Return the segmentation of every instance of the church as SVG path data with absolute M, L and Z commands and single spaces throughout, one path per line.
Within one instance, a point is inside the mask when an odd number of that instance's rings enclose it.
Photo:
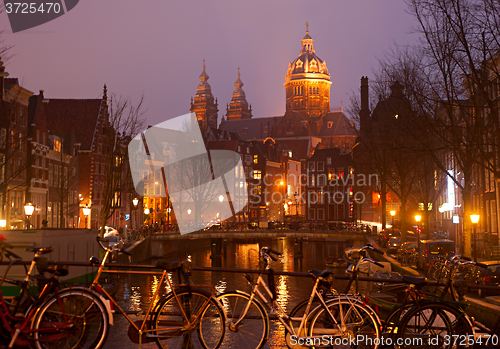
M 297 160 L 305 160 L 313 154 L 315 148 L 338 148 L 343 153 L 349 153 L 354 145 L 357 135 L 356 129 L 343 112 L 342 108 L 333 111 L 330 105 L 330 87 L 332 83 L 326 62 L 317 56 L 314 47 L 314 41 L 309 33 L 308 25 L 306 22 L 306 34 L 301 41 L 300 55 L 288 64 L 284 85 L 286 91 L 285 112 L 284 116 L 253 117 L 251 105 L 247 101 L 242 82 L 239 69 L 232 98 L 228 104 L 220 125 L 217 126 L 218 111 L 218 100 L 212 95 L 204 60 L 196 95 L 191 100 L 190 111 L 196 114 L 203 134 L 210 128 L 237 134 L 241 140 L 250 141 L 265 141 L 270 138 L 283 149 L 290 151 Z

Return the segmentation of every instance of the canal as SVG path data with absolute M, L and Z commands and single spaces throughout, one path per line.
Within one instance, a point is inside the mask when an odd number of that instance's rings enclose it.
M 267 246 L 283 253 L 277 262 L 272 262 L 272 268 L 277 271 L 288 271 L 305 272 L 309 269 L 326 270 L 325 259 L 330 256 L 340 257 L 344 249 L 352 246 L 351 242 L 328 239 L 313 238 L 296 239 L 292 238 L 226 239 L 219 238 L 215 239 L 206 239 L 201 244 L 197 241 L 197 248 L 190 251 L 182 244 L 182 249 L 165 256 L 164 260 L 179 261 L 185 259 L 187 252 L 191 254 L 195 266 L 214 266 L 258 269 L 260 247 Z M 124 310 L 140 313 L 146 311 L 158 286 L 166 289 L 166 285 L 159 285 L 159 276 L 133 275 L 118 275 L 121 287 L 116 296 Z M 312 280 L 307 278 L 282 275 L 275 277 L 278 302 L 287 312 L 291 311 L 296 304 L 309 297 L 312 289 Z M 243 274 L 239 273 L 194 271 L 193 276 L 193 282 L 201 284 L 213 284 L 219 293 L 236 290 L 250 290 Z M 115 315 L 115 325 L 111 329 L 105 348 L 116 349 L 137 348 L 137 344 L 132 343 L 128 338 L 127 332 L 129 326 L 127 320 L 122 316 Z M 265 348 L 286 348 L 284 327 L 276 320 L 271 320 L 271 330 Z M 337 289 L 343 291 L 347 282 L 343 280 L 337 280 L 335 284 Z M 146 343 L 142 348 L 156 348 L 156 343 Z M 344 274 L 345 267 L 334 270 L 336 274 Z M 170 243 L 176 244 L 175 240 Z M 177 280 L 177 276 L 172 279 Z

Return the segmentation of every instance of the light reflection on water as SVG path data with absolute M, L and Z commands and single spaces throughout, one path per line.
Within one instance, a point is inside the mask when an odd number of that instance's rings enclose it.
M 258 269 L 259 263 L 259 249 L 263 246 L 268 246 L 283 253 L 277 262 L 272 262 L 271 267 L 277 271 L 292 271 L 305 272 L 309 269 L 326 270 L 325 259 L 330 256 L 340 257 L 343 249 L 350 246 L 344 241 L 336 241 L 332 239 L 303 239 L 299 240 L 291 238 L 270 238 L 268 239 L 207 239 L 204 247 L 189 251 L 195 266 L 217 266 L 250 269 Z M 160 277 L 155 275 L 121 275 L 122 287 L 116 296 L 124 310 L 137 311 L 146 311 L 153 296 L 159 285 Z M 282 275 L 276 275 L 275 279 L 278 302 L 282 309 L 289 312 L 301 301 L 309 297 L 312 289 L 312 280 L 308 278 Z M 199 284 L 214 285 L 218 293 L 237 290 L 250 291 L 243 273 L 219 272 L 220 271 L 209 272 L 193 271 L 192 282 Z M 115 320 L 118 324 L 112 328 L 107 343 L 119 343 L 118 347 L 111 344 L 105 348 L 134 348 L 138 346 L 125 339 L 128 324 L 117 316 Z M 285 329 L 278 320 L 272 320 L 270 336 L 265 348 L 286 348 L 285 339 Z M 185 259 L 188 251 L 181 252 L 174 252 L 162 259 L 172 261 Z M 338 290 L 343 292 L 346 282 L 337 280 L 335 285 Z M 168 274 L 169 280 L 174 283 L 178 282 L 177 272 Z M 163 290 L 165 294 L 171 291 L 168 283 L 164 281 Z M 335 269 L 335 274 L 343 274 L 345 268 Z M 177 242 L 169 240 L 170 245 Z M 150 345 L 142 347 L 149 349 Z M 151 348 L 157 347 L 153 343 Z M 261 288 L 262 294 L 266 292 Z M 268 279 L 264 276 L 266 283 Z

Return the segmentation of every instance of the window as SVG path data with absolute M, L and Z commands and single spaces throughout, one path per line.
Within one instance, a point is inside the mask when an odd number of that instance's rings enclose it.
M 326 184 L 326 174 L 319 174 L 318 177 L 318 186 L 321 187 L 325 186 Z
M 268 133 L 268 126 L 265 126 L 264 129 L 264 133 Z
M 253 178 L 256 179 L 261 179 L 261 175 L 262 175 L 260 170 L 254 170 L 253 173 Z
M 327 165 L 331 165 L 331 157 L 327 157 L 326 159 L 326 163 Z
M 14 122 L 16 121 L 16 110 L 14 106 L 13 105 L 11 112 L 11 121 Z
M 317 171 L 324 171 L 324 162 L 318 162 L 317 165 Z
M 318 209 L 317 216 L 318 216 L 317 219 L 320 220 L 324 220 L 325 218 L 325 213 L 324 209 Z
M 261 195 L 261 187 L 260 185 L 258 186 L 254 186 L 252 190 L 254 196 L 258 196 Z
M 309 162 L 308 165 L 308 170 L 311 171 L 315 171 L 315 162 Z
M 6 146 L 7 137 L 6 134 L 6 129 L 4 128 L 3 127 L 0 131 L 0 149 L 4 149 Z
M 329 121 L 327 124 L 328 129 L 329 128 L 332 128 L 333 126 L 333 122 Z
M 308 214 L 308 215 L 309 220 L 313 220 L 317 219 L 315 217 L 315 209 L 309 209 Z
M 22 180 L 24 177 L 24 171 L 22 169 L 23 164 L 23 160 L 22 159 L 18 159 L 18 166 L 19 176 Z
M 0 155 L 0 182 L 3 182 L 5 178 L 5 168 L 4 163 L 5 165 L 5 155 L 1 154 Z
M 253 163 L 258 164 L 258 155 L 254 155 L 253 159 Z
M 25 109 L 21 108 L 19 110 L 19 124 L 24 124 L 24 110 Z
M 53 164 L 50 163 L 49 166 L 49 179 L 48 177 L 49 182 L 49 186 L 53 186 Z
M 20 133 L 18 134 L 19 142 L 19 150 L 22 151 L 23 151 L 23 146 L 22 133 Z
M 344 206 L 343 204 L 339 204 L 338 207 L 338 212 L 337 219 L 339 220 L 343 220 L 344 218 Z
M 57 152 L 61 152 L 61 143 L 60 141 L 55 139 L 54 141 L 54 145 L 53 150 Z M 38 130 L 37 132 L 37 141 L 38 139 Z

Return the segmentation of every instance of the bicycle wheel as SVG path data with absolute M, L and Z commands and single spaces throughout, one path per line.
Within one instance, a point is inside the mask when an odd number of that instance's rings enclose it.
M 218 348 L 221 343 L 224 336 L 225 328 L 225 322 L 224 313 L 217 300 L 203 290 L 191 288 L 191 291 L 184 289 L 177 290 L 175 295 L 171 293 L 161 300 L 152 323 L 153 334 L 159 348 L 198 348 L 213 349 Z
M 218 300 L 220 301 L 225 312 L 227 321 L 225 335 L 220 348 L 253 348 L 257 349 L 262 347 L 268 339 L 269 329 L 269 319 L 267 313 L 260 304 L 254 300 L 250 304 L 250 298 L 248 295 L 235 292 L 229 292 L 218 296 Z
M 69 349 L 73 348 L 84 349 L 97 349 L 103 347 L 109 331 L 109 319 L 106 307 L 99 298 L 89 291 L 82 289 L 67 289 L 53 296 L 44 303 L 36 315 L 32 324 L 37 349 Z
M 401 321 L 397 336 L 396 343 L 399 348 L 466 348 L 473 346 L 467 343 L 467 339 L 474 338 L 474 332 L 468 319 L 466 314 L 458 309 L 443 303 L 429 303 L 421 306 L 416 305 L 406 313 Z M 458 335 L 466 340 L 462 342 L 461 340 L 454 341 L 453 335 Z
M 313 341 L 313 345 L 318 346 L 327 346 L 331 348 L 350 347 L 377 349 L 380 344 L 380 322 L 371 308 L 351 300 L 341 300 L 327 304 L 328 310 L 323 307 L 313 313 L 309 329 L 309 336 L 320 337 L 315 339 L 317 343 Z

